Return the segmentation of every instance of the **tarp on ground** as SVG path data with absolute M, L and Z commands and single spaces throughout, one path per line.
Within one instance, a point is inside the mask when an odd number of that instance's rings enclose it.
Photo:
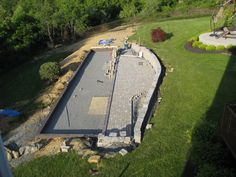
M 113 43 L 113 39 L 103 39 L 99 41 L 98 44 L 101 45 L 109 45 Z
M 17 111 L 10 109 L 4 109 L 0 110 L 0 115 L 11 117 L 16 117 L 20 115 L 20 114 L 22 114 Z

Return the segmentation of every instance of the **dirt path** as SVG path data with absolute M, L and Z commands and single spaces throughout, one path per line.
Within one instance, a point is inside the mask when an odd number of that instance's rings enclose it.
M 70 64 L 76 62 L 80 62 L 83 57 L 85 53 L 85 51 L 89 51 L 91 47 L 95 47 L 100 45 L 98 45 L 99 40 L 104 39 L 111 39 L 111 38 L 115 39 L 114 43 L 111 45 L 120 47 L 123 46 L 125 39 L 134 34 L 135 31 L 137 26 L 136 25 L 134 26 L 127 25 L 125 26 L 121 26 L 108 31 L 100 34 L 95 35 L 91 37 L 78 42 L 69 46 L 64 49 L 64 51 L 76 51 L 71 55 L 67 57 L 70 57 L 71 59 L 66 65 L 62 66 L 65 67 Z

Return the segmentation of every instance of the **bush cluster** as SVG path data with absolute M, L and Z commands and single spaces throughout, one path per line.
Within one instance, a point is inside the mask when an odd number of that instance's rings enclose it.
M 48 62 L 46 63 L 45 63 L 41 65 L 39 70 L 40 78 L 43 80 L 48 80 L 52 81 L 58 78 L 60 74 L 60 70 L 61 72 L 59 64 L 56 62 Z
M 216 50 L 216 46 L 212 45 L 207 45 L 205 49 L 207 51 L 215 51 Z
M 199 40 L 199 36 L 194 36 L 190 38 L 189 42 L 199 41 L 197 40 Z
M 225 47 L 224 45 L 215 46 L 213 45 L 208 45 L 204 44 L 201 42 L 200 42 L 198 37 L 196 36 L 195 36 L 191 38 L 190 37 L 189 41 L 191 44 L 193 48 L 197 48 L 208 51 L 216 51 L 229 50 L 233 48 L 234 47 L 233 45 L 229 45 Z
M 227 46 L 226 49 L 230 50 L 231 49 L 235 47 L 231 44 Z
M 167 33 L 163 31 L 159 26 L 157 29 L 153 29 L 151 33 L 152 41 L 155 42 L 160 42 L 165 41 L 167 37 Z

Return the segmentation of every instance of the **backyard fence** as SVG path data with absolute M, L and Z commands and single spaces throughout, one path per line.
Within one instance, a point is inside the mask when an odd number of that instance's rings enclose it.
M 221 134 L 223 139 L 230 150 L 235 158 L 236 158 L 236 104 L 226 104 L 224 111 L 224 114 L 221 123 Z

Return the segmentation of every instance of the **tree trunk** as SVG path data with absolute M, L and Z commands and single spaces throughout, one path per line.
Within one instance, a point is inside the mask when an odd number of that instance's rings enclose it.
M 69 26 L 70 34 L 70 38 L 73 42 L 74 38 L 74 24 L 73 26 L 72 22 L 69 21 Z
M 73 26 L 73 30 L 74 34 L 73 32 L 74 37 L 74 40 L 76 40 L 76 28 L 77 27 Z
M 47 24 L 47 30 L 49 39 L 53 46 L 54 46 L 54 42 L 53 38 L 51 34 L 50 26 L 51 25 Z
M 61 35 L 61 39 L 64 44 L 64 36 L 63 35 L 64 29 L 62 24 L 60 29 Z
M 55 29 L 53 25 L 52 27 L 52 35 L 54 39 L 55 37 Z

